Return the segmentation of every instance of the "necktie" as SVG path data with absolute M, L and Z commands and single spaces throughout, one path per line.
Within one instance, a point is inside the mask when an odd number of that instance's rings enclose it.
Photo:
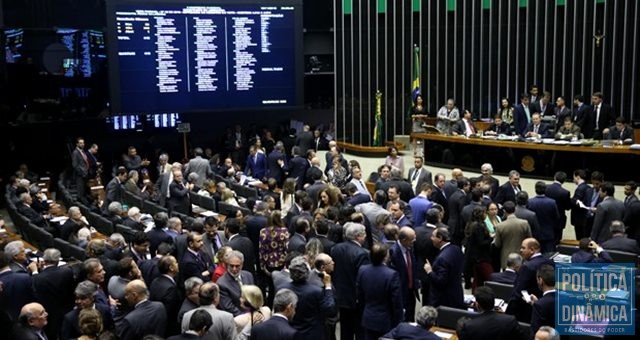
M 89 166 L 88 158 L 87 157 L 84 151 L 80 149 L 78 149 L 86 165 Z
M 599 123 L 600 109 L 601 105 L 597 105 L 596 108 L 596 121 L 595 119 L 596 130 L 599 130 Z
M 530 113 L 528 106 L 524 106 L 524 110 L 527 117 L 528 124 L 529 123 L 531 122 L 531 118 Z
M 419 174 L 420 170 L 421 169 L 415 169 L 415 170 L 412 177 L 412 182 L 416 180 Z
M 406 250 L 405 255 L 406 268 L 407 272 L 408 284 L 408 288 L 411 289 L 413 288 L 412 269 L 412 266 L 410 253 L 409 250 Z
M 538 131 L 538 127 L 540 126 L 536 125 L 534 127 L 534 133 L 536 133 L 537 135 Z
M 242 280 L 241 275 L 238 275 L 236 278 L 236 280 L 238 283 L 241 288 L 243 285 L 243 284 Z

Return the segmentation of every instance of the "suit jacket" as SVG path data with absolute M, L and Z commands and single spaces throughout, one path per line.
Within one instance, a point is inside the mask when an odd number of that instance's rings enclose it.
M 60 339 L 73 339 L 81 336 L 82 333 L 79 327 L 79 317 L 80 309 L 76 308 L 63 315 L 63 320 L 60 333 Z M 102 317 L 103 327 L 104 330 L 112 330 L 114 326 L 113 320 L 111 315 L 111 311 L 110 307 L 100 304 L 95 304 L 94 308 L 99 311 Z
M 459 338 L 461 340 L 470 339 L 479 340 L 510 339 L 527 339 L 528 337 L 520 327 L 515 317 L 508 315 L 491 311 L 487 311 L 476 317 L 465 322 L 460 333 Z
M 445 306 L 456 308 L 463 308 L 463 291 L 461 283 L 464 259 L 464 256 L 459 247 L 453 244 L 450 244 L 440 249 L 440 252 L 432 264 L 432 272 L 428 274 L 431 283 L 429 301 L 429 305 L 434 307 Z
M 321 191 L 327 188 L 328 188 L 328 186 L 324 181 L 320 180 L 316 180 L 316 181 L 305 189 L 309 196 L 312 200 L 314 205 L 312 206 L 316 207 L 318 206 L 318 202 L 319 200 L 318 196 Z
M 598 204 L 595 212 L 594 221 L 591 233 L 591 239 L 597 243 L 601 244 L 611 238 L 611 234 L 609 228 L 612 222 L 616 220 L 622 220 L 625 210 L 624 204 L 623 202 L 612 197 L 607 197 L 599 204 Z
M 404 298 L 406 286 L 401 285 L 401 280 L 398 272 L 384 265 L 373 265 L 370 264 L 360 267 L 356 282 L 358 301 L 363 309 L 362 320 L 362 326 L 366 329 L 384 333 L 395 327 L 404 319 L 403 314 Z M 405 282 L 406 280 L 406 269 L 405 271 Z
M 44 218 L 41 214 L 35 211 L 34 209 L 27 205 L 22 203 L 18 203 L 17 208 L 18 212 L 28 219 L 31 223 L 44 229 L 51 232 L 55 231 Z M 58 235 L 56 233 L 54 236 Z
M 168 208 L 170 212 L 175 211 L 187 215 L 191 215 L 191 204 L 189 196 L 189 189 L 181 183 L 177 183 L 174 179 L 169 185 L 170 196 L 167 202 Z
M 182 298 L 177 286 L 176 282 L 164 275 L 162 275 L 154 279 L 149 288 L 149 299 L 152 301 L 157 301 L 163 303 L 167 316 L 167 321 L 165 334 L 170 335 L 179 334 L 180 330 L 177 323 L 173 321 L 177 320 L 178 313 L 182 304 Z
M 531 309 L 530 305 L 523 301 L 521 291 L 525 290 L 530 294 L 538 296 L 542 296 L 542 292 L 537 285 L 536 275 L 537 271 L 542 265 L 546 264 L 554 266 L 554 262 L 540 255 L 538 255 L 524 262 L 517 274 L 516 280 L 514 286 L 506 313 L 515 315 L 518 320 L 524 322 L 530 321 L 531 315 Z
M 301 155 L 305 155 L 308 149 L 314 149 L 314 140 L 313 133 L 310 131 L 303 131 L 301 132 L 300 132 L 296 139 L 295 144 L 295 145 L 300 147 L 300 151 Z
M 428 259 L 430 263 L 433 263 L 439 251 L 433 244 L 430 238 L 435 228 L 433 225 L 426 224 L 428 225 L 419 226 L 415 228 L 416 238 L 414 245 L 414 253 L 416 258 L 418 269 L 419 278 L 422 282 L 422 286 L 428 285 L 428 278 L 424 270 L 420 270 Z M 423 298 L 428 298 L 428 295 Z M 428 301 L 424 301 L 425 304 Z
M 260 180 L 267 177 L 269 167 L 268 165 L 267 156 L 261 152 L 257 152 L 255 156 L 248 155 L 247 158 L 245 168 L 245 174 L 250 175 L 254 178 Z
M 254 247 L 253 242 L 247 237 L 238 234 L 235 236 L 231 236 L 227 244 L 230 247 L 234 250 L 240 251 L 244 256 L 243 270 L 245 270 L 253 274 L 256 272 L 256 259 Z
M 212 261 L 204 252 L 200 251 L 197 256 L 189 250 L 186 250 L 179 264 L 181 277 L 185 280 L 193 276 L 201 278 L 205 282 L 209 282 L 212 276 L 202 276 L 203 272 L 207 271 L 212 275 L 215 267 Z
M 531 332 L 530 336 L 533 338 L 535 334 L 541 326 L 546 326 L 555 327 L 555 304 L 556 294 L 554 290 L 540 297 L 533 305 L 531 323 L 530 321 L 531 329 L 530 327 Z
M 597 258 L 592 251 L 586 251 L 581 249 L 571 255 L 571 263 L 609 263 L 613 262 L 613 260 L 607 251 L 602 251 Z
M 0 274 L 0 280 L 3 284 L 3 291 L 0 295 L 0 308 L 6 311 L 10 315 L 12 320 L 17 320 L 22 307 L 28 303 L 35 301 L 32 280 L 31 276 L 27 273 L 8 271 Z
M 122 193 L 123 189 L 122 185 L 117 177 L 114 177 L 107 185 L 105 199 L 103 205 L 103 210 L 105 210 L 111 202 L 122 202 Z
M 316 139 L 314 136 L 313 145 L 313 149 L 316 151 L 323 150 L 327 150 L 328 144 L 325 138 L 321 137 L 317 137 Z
M 528 202 L 528 209 L 534 212 L 536 215 L 540 229 L 533 233 L 533 237 L 539 240 L 554 240 L 555 236 L 562 233 L 562 229 L 558 222 L 559 222 L 559 213 L 556 204 L 554 200 L 543 195 L 532 197 Z
M 202 187 L 202 186 L 206 178 L 211 178 L 213 175 L 209 161 L 205 159 L 200 156 L 196 156 L 188 162 L 185 168 L 185 179 L 191 173 L 195 173 L 199 176 L 196 182 L 197 186 Z
M 157 248 L 161 243 L 165 243 L 172 244 L 173 240 L 164 230 L 156 228 L 152 228 L 149 232 L 146 233 L 149 239 L 150 243 L 149 249 L 151 256 L 155 256 Z
M 455 132 L 460 135 L 467 135 L 467 127 L 463 119 L 458 120 L 453 126 L 452 131 Z M 468 122 L 470 126 L 472 129 L 472 131 L 469 131 L 470 134 L 475 133 L 478 131 L 473 122 L 473 121 L 469 120 Z
M 281 187 L 284 181 L 287 161 L 286 163 L 285 155 L 281 152 L 277 150 L 273 150 L 267 157 L 268 169 L 268 177 L 273 178 L 277 181 L 279 187 Z M 281 159 L 284 161 L 284 166 L 280 166 L 277 161 Z
M 584 104 L 574 110 L 573 116 L 574 124 L 580 127 L 581 130 L 584 135 L 584 138 L 592 138 L 594 133 L 595 123 L 595 114 L 592 107 L 588 105 Z
M 410 183 L 402 179 L 391 179 L 381 184 L 380 189 L 386 192 L 391 185 L 395 185 L 399 188 L 400 192 L 400 199 L 405 202 L 409 202 L 413 198 L 416 196 Z
M 41 339 L 37 332 L 37 329 L 33 327 L 23 325 L 19 323 L 16 323 L 11 330 L 10 333 L 12 339 L 29 340 L 41 340 Z M 3 329 L 4 332 L 9 331 Z
M 400 323 L 399 325 L 387 333 L 382 337 L 392 339 L 415 340 L 440 340 L 441 338 L 434 333 L 419 326 L 411 323 Z
M 557 107 L 554 108 L 554 113 L 556 117 L 556 131 L 560 129 L 563 126 L 565 117 L 572 117 L 572 113 L 570 109 L 565 106 L 561 109 Z
M 627 226 L 627 232 L 630 238 L 634 238 L 638 241 L 640 241 L 640 201 L 632 201 L 627 207 L 625 211 L 623 223 Z
M 554 114 L 554 109 L 555 109 L 551 103 L 550 102 L 546 105 L 544 109 L 542 109 L 542 105 L 540 101 L 536 101 L 530 105 L 531 113 L 531 114 L 536 113 L 540 113 L 542 117 L 543 116 L 553 116 Z
M 451 229 L 453 234 L 459 237 L 459 236 L 464 234 L 464 226 L 462 216 L 461 216 L 463 208 L 467 205 L 467 198 L 466 193 L 462 190 L 458 188 L 448 199 L 448 206 L 449 216 L 447 224 Z M 460 236 L 460 240 L 463 238 Z
M 398 242 L 395 242 L 389 250 L 389 267 L 397 271 L 399 275 L 401 291 L 402 291 L 402 303 L 406 306 L 408 302 L 407 301 L 416 297 L 419 286 L 420 288 L 419 275 L 418 262 L 413 250 L 410 250 L 411 266 L 412 289 L 409 289 L 409 274 L 407 268 L 406 259 L 401 247 Z
M 557 182 L 553 182 L 547 186 L 546 190 L 545 195 L 555 201 L 560 217 L 559 225 L 562 229 L 566 224 L 567 219 L 566 215 L 566 211 L 571 209 L 572 207 L 571 197 L 570 193 L 567 189 L 563 188 L 561 184 Z
M 289 166 L 288 164 L 289 173 L 288 178 L 296 178 L 296 190 L 302 190 L 304 182 L 306 171 L 309 167 L 309 162 L 304 157 L 296 156 L 289 160 Z
M 192 316 L 196 310 L 206 310 L 211 316 L 213 323 L 204 338 L 205 339 L 221 340 L 230 339 L 236 339 L 236 329 L 233 317 L 230 313 L 217 309 L 214 305 L 206 305 L 190 311 L 185 314 L 182 321 L 181 328 L 183 332 L 187 330 Z
M 138 187 L 136 182 L 131 179 L 128 179 L 123 185 L 124 190 L 128 191 L 128 192 L 132 193 L 137 196 L 142 196 L 142 193 L 140 188 Z
M 360 204 L 371 202 L 371 198 L 369 195 L 361 194 L 363 193 L 356 192 L 346 203 L 354 207 Z
M 574 194 L 572 198 L 571 219 L 571 224 L 576 227 L 578 226 L 585 227 L 587 220 L 587 210 L 579 207 L 577 201 L 580 201 L 586 205 L 589 205 L 592 193 L 592 187 L 591 189 L 585 181 L 576 187 Z
M 269 319 L 252 327 L 250 340 L 269 340 L 273 339 L 288 340 L 295 340 L 298 333 L 296 329 L 292 327 L 286 319 L 276 315 L 271 315 L 273 316 Z
M 74 291 L 75 285 L 73 270 L 68 267 L 51 266 L 44 269 L 37 275 L 32 277 L 36 300 L 41 303 L 50 315 L 45 331 L 48 337 L 53 338 L 57 335 L 65 314 L 73 309 L 73 303 L 75 299 Z
M 596 106 L 592 107 L 594 120 L 594 129 L 597 124 L 597 128 L 594 132 L 594 138 L 602 138 L 602 130 L 610 126 L 615 125 L 616 114 L 614 112 L 612 107 L 608 104 L 600 103 L 600 114 L 598 118 L 597 113 Z
M 507 123 L 503 121 L 500 125 L 496 125 L 495 123 L 492 123 L 489 127 L 487 131 L 492 131 L 499 135 L 502 134 L 507 135 L 511 135 L 511 130 L 512 132 L 511 126 Z
M 251 214 L 246 217 L 244 223 L 246 227 L 246 232 L 249 239 L 251 240 L 254 252 L 255 258 L 258 258 L 258 250 L 260 234 L 260 230 L 268 226 L 268 221 L 266 216 L 262 215 L 255 214 Z
M 495 237 L 494 239 L 496 247 L 500 248 L 501 264 L 501 268 L 506 268 L 506 262 L 507 258 L 510 253 L 519 253 L 520 247 L 523 240 L 532 236 L 530 225 L 526 220 L 518 218 L 514 213 L 495 226 Z
M 445 214 L 443 218 L 443 222 L 447 223 L 449 216 L 448 201 L 448 197 L 445 196 L 445 194 L 444 190 L 437 187 L 438 186 L 433 186 L 433 189 L 432 194 L 430 199 L 434 203 L 440 204 L 444 209 L 445 210 Z
M 416 195 L 420 193 L 420 188 L 422 184 L 426 182 L 427 183 L 431 184 L 433 183 L 432 179 L 432 175 L 430 171 L 429 171 L 424 167 L 422 167 L 422 169 L 417 179 L 417 184 L 413 188 Z M 415 167 L 414 167 L 410 169 L 409 170 L 407 180 L 410 183 L 412 183 L 413 177 L 415 172 L 417 171 Z
M 220 289 L 220 302 L 218 306 L 220 309 L 231 313 L 234 317 L 239 315 L 243 312 L 240 308 L 240 304 L 241 288 L 238 282 L 233 278 L 229 272 L 226 272 L 223 276 L 218 279 L 217 283 Z M 243 285 L 248 284 L 254 284 L 253 274 L 243 270 L 240 275 Z
M 130 218 L 127 218 L 122 221 L 122 225 L 124 225 L 134 230 L 135 231 L 143 231 L 147 228 L 146 227 L 145 225 Z
M 542 121 L 539 125 L 538 130 L 538 134 L 541 135 L 541 138 L 548 138 L 553 137 L 553 132 L 549 126 L 549 125 L 543 122 Z M 534 132 L 535 127 L 533 123 L 529 123 L 523 135 L 524 137 L 529 132 Z
M 72 167 L 74 171 L 74 175 L 78 176 L 82 178 L 86 178 L 88 176 L 89 166 L 88 162 L 85 163 L 85 158 L 86 156 L 88 161 L 88 156 L 87 158 L 86 153 L 84 158 L 83 156 L 84 150 L 78 149 L 77 147 L 73 149 L 72 155 Z
M 290 289 L 297 295 L 298 299 L 295 316 L 292 321 L 292 325 L 299 333 L 298 335 L 300 339 L 325 339 L 325 318 L 337 315 L 336 303 L 333 290 L 320 288 L 305 281 L 301 283 L 289 283 L 282 287 Z
M 164 306 L 159 302 L 147 300 L 139 303 L 129 314 L 127 314 L 117 330 L 118 337 L 123 340 L 133 340 L 140 339 L 145 335 L 152 334 L 164 337 L 165 327 L 167 323 L 167 315 Z
M 627 237 L 623 235 L 616 235 L 608 240 L 601 244 L 601 247 L 608 250 L 613 250 L 633 253 L 638 254 L 640 253 L 640 249 L 638 247 L 637 241 L 633 239 Z
M 530 121 L 530 116 L 534 113 L 529 109 L 530 114 L 528 118 L 525 111 L 525 107 L 521 104 L 518 104 L 514 109 L 514 129 L 517 135 L 524 135 L 527 127 Z
M 289 253 L 294 252 L 305 253 L 305 247 L 307 242 L 306 238 L 302 235 L 298 233 L 293 233 L 289 239 L 288 247 L 288 251 Z
M 506 271 L 506 270 L 502 272 L 495 272 L 490 275 L 490 277 L 489 281 L 493 281 L 495 282 L 513 285 L 515 282 L 517 274 L 515 271 L 510 271 L 512 270 Z
M 530 227 L 531 233 L 533 235 L 537 235 L 542 227 L 540 225 L 538 221 L 537 214 L 534 212 L 528 209 L 524 206 L 517 205 L 515 212 L 515 216 L 519 218 L 527 221 Z
M 138 266 L 141 272 L 141 274 L 145 282 L 153 282 L 156 278 L 160 276 L 160 271 L 159 273 L 158 265 L 160 258 L 158 257 L 154 257 L 148 260 L 143 260 L 137 263 Z
M 627 142 L 624 144 L 630 144 L 634 143 L 635 138 L 634 137 L 634 133 L 633 129 L 627 126 L 621 131 L 618 130 L 615 126 L 615 125 L 610 127 L 609 128 L 610 132 L 609 130 L 608 138 L 614 140 L 624 141 L 630 138 L 631 142 L 631 143 Z
M 514 189 L 510 182 L 506 182 L 498 188 L 494 201 L 502 206 L 505 202 L 510 201 L 516 203 L 516 194 Z M 520 185 L 517 186 L 518 191 L 522 190 Z
M 215 242 L 216 241 L 210 239 L 206 233 L 203 238 L 203 248 L 200 250 L 206 253 L 208 258 L 209 258 L 213 261 L 216 255 L 212 246 L 213 242 Z M 216 234 L 216 238 L 220 240 L 220 242 L 221 246 L 225 246 L 228 242 L 223 230 L 218 230 Z
M 369 263 L 369 258 L 367 250 L 357 244 L 353 241 L 345 241 L 334 246 L 331 251 L 331 256 L 335 263 L 335 269 L 332 278 L 336 293 L 336 301 L 339 308 L 346 308 L 351 309 L 356 307 L 356 289 L 355 285 L 358 271 L 361 266 Z

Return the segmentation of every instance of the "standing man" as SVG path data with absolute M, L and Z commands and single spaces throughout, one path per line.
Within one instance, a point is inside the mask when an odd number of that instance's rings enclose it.
M 566 211 L 571 209 L 572 205 L 569 191 L 562 187 L 562 185 L 566 180 L 567 176 L 565 172 L 560 171 L 555 173 L 554 178 L 554 182 L 546 186 L 545 195 L 555 201 L 560 218 L 558 222 L 559 231 L 556 235 L 555 244 L 559 243 L 562 237 L 563 229 L 565 228 L 567 221 Z
M 122 202 L 122 194 L 124 190 L 123 185 L 127 179 L 127 170 L 121 168 L 117 170 L 116 175 L 107 185 L 105 199 L 102 208 L 106 214 L 108 207 L 110 203 L 115 202 Z
M 210 281 L 214 269 L 213 260 L 208 257 L 204 251 L 202 251 L 203 243 L 203 235 L 194 232 L 187 234 L 187 243 L 188 247 L 183 256 L 180 263 L 182 277 L 190 278 L 191 277 L 197 277 L 206 282 Z
M 444 306 L 455 308 L 463 308 L 464 304 L 463 300 L 462 277 L 464 258 L 462 251 L 457 245 L 451 244 L 451 237 L 447 228 L 437 228 L 432 233 L 431 240 L 434 246 L 439 249 L 439 253 L 432 265 L 428 260 L 425 262 L 424 269 L 430 281 L 430 295 L 428 300 L 428 304 L 433 307 Z
M 539 180 L 535 185 L 536 196 L 528 200 L 528 208 L 535 213 L 538 221 L 539 230 L 535 231 L 533 236 L 541 242 L 542 250 L 543 254 L 555 251 L 555 240 L 561 238 L 562 228 L 559 223 L 560 217 L 555 201 L 550 198 L 545 196 L 546 188 L 546 184 Z
M 623 202 L 614 198 L 614 193 L 615 189 L 612 183 L 606 182 L 600 186 L 599 195 L 602 199 L 602 201 L 597 207 L 595 212 L 594 221 L 590 237 L 592 241 L 595 241 L 598 245 L 603 243 L 611 238 L 610 227 L 612 222 L 618 220 L 622 220 L 625 211 L 625 207 Z
M 479 182 L 485 182 L 490 186 L 491 190 L 490 199 L 495 200 L 499 187 L 499 180 L 492 176 L 493 172 L 493 166 L 489 163 L 485 163 L 481 165 L 481 176 L 477 178 Z
M 583 95 L 575 95 L 574 98 L 574 106 L 573 119 L 575 124 L 580 127 L 580 129 L 584 136 L 584 138 L 594 138 L 595 119 L 593 109 L 591 106 L 584 104 L 584 99 Z
M 202 148 L 196 147 L 194 150 L 194 157 L 187 164 L 185 169 L 185 173 L 187 176 L 192 173 L 196 173 L 198 176 L 195 181 L 198 187 L 202 187 L 205 179 L 210 178 L 213 176 L 212 170 L 208 160 L 203 158 L 202 155 L 204 154 Z
M 125 316 L 122 322 L 116 329 L 117 336 L 121 339 L 128 340 L 140 339 L 146 335 L 151 334 L 163 337 L 165 332 L 165 328 L 167 323 L 167 315 L 164 307 L 162 303 L 148 300 L 149 293 L 145 284 L 142 280 L 133 280 L 126 285 L 124 296 L 129 306 L 135 308 Z
M 507 267 L 507 260 L 510 253 L 518 253 L 521 245 L 522 241 L 532 236 L 531 229 L 528 222 L 526 220 L 518 218 L 515 214 L 515 202 L 507 201 L 503 206 L 506 217 L 503 221 L 495 226 L 495 234 L 494 243 L 496 247 L 500 248 L 501 268 L 503 269 Z
M 411 168 L 409 171 L 407 180 L 410 182 L 415 194 L 418 195 L 421 191 L 421 187 L 423 183 L 432 184 L 432 175 L 430 171 L 423 167 L 424 159 L 417 155 L 414 159 L 414 168 Z
M 593 135 L 593 139 L 602 139 L 603 135 L 602 131 L 615 123 L 616 116 L 611 106 L 603 103 L 603 92 L 594 92 L 591 97 L 593 108 L 595 115 L 594 124 L 595 122 L 595 127 Z
M 546 116 L 550 117 L 553 116 L 554 110 L 550 102 L 551 95 L 548 91 L 544 91 L 542 96 L 539 101 L 535 102 L 532 101 L 531 110 L 535 113 L 539 113 L 542 117 Z
M 234 317 L 243 313 L 240 301 L 242 285 L 253 285 L 254 281 L 253 276 L 250 272 L 242 270 L 244 260 L 244 256 L 241 252 L 234 250 L 226 255 L 225 257 L 227 272 L 218 279 L 217 283 L 220 289 L 220 309 L 228 312 L 234 315 Z
M 422 183 L 417 196 L 410 200 L 409 203 L 414 220 L 413 226 L 417 226 L 422 225 L 425 220 L 426 212 L 433 206 L 433 202 L 429 198 L 432 192 L 432 185 L 428 183 Z
M 358 193 L 368 196 L 371 200 L 371 196 L 363 180 L 362 179 L 362 170 L 358 167 L 353 167 L 351 171 L 352 178 L 350 182 L 351 183 L 352 183 L 356 186 Z
M 520 95 L 520 103 L 515 107 L 514 114 L 514 128 L 517 135 L 524 135 L 526 131 L 527 126 L 531 123 L 531 114 L 529 106 L 530 106 L 530 98 L 528 94 L 524 93 Z
M 191 183 L 185 185 L 183 181 L 183 176 L 182 172 L 178 170 L 173 170 L 173 182 L 170 183 L 169 188 L 169 198 L 167 202 L 168 208 L 170 212 L 178 212 L 189 216 L 191 212 L 190 191 L 195 185 Z
M 511 170 L 509 173 L 509 181 L 498 188 L 498 190 L 494 201 L 500 205 L 502 205 L 507 201 L 516 202 L 516 194 L 522 190 L 520 184 L 519 185 L 520 176 L 519 172 L 515 170 Z
M 268 168 L 267 156 L 261 152 L 257 152 L 256 146 L 251 146 L 249 149 L 249 155 L 247 158 L 245 168 L 245 174 L 249 175 L 254 178 L 258 180 L 262 180 L 266 179 L 268 172 L 269 166 Z
M 404 309 L 404 313 L 403 322 L 414 322 L 416 300 L 419 296 L 420 284 L 418 274 L 418 264 L 413 249 L 413 245 L 416 240 L 416 232 L 410 227 L 402 227 L 400 230 L 398 240 L 391 248 L 389 252 L 390 258 L 390 266 L 398 272 L 400 281 L 400 287 L 402 294 L 402 305 Z
M 531 335 L 534 335 L 540 327 L 545 326 L 555 327 L 555 302 L 556 298 L 555 281 L 555 271 L 553 267 L 548 265 L 542 265 L 537 272 L 536 278 L 538 286 L 542 292 L 542 296 L 531 295 L 532 311 L 532 317 L 530 322 L 531 328 Z
M 624 190 L 625 197 L 624 202 L 625 208 L 626 208 L 634 202 L 638 201 L 638 198 L 635 193 L 637 188 L 637 183 L 633 181 L 629 181 L 625 183 Z
M 300 149 L 300 154 L 302 155 L 306 154 L 307 150 L 311 149 L 312 151 L 314 148 L 314 138 L 309 125 L 304 125 L 302 131 L 298 135 L 295 142 L 295 146 L 298 146 Z
M 84 139 L 80 136 L 76 141 L 76 146 L 72 153 L 72 166 L 74 171 L 74 175 L 77 191 L 77 196 L 79 200 L 86 204 L 87 203 L 86 194 L 86 182 L 88 177 L 89 169 L 90 164 L 87 156 L 84 150 Z
M 297 330 L 289 324 L 293 319 L 296 312 L 296 308 L 298 301 L 297 295 L 289 289 L 284 288 L 279 290 L 275 295 L 273 305 L 273 314 L 271 318 L 252 327 L 251 332 L 251 340 L 269 340 L 273 339 L 286 340 L 295 340 L 297 336 Z
M 580 202 L 584 205 L 588 205 L 591 198 L 591 189 L 586 182 L 586 174 L 584 170 L 579 169 L 574 171 L 573 176 L 573 182 L 577 185 L 572 198 L 571 217 L 571 224 L 574 226 L 576 241 L 586 237 L 587 233 L 587 217 L 588 211 L 580 206 Z
M 267 161 L 268 165 L 268 177 L 275 179 L 278 187 L 282 187 L 284 181 L 286 169 L 286 163 L 287 165 L 284 149 L 283 142 L 279 141 L 275 144 L 273 152 L 269 153 Z

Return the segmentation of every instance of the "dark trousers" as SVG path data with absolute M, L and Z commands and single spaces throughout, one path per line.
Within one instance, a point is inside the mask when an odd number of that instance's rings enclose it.
M 354 340 L 352 339 L 360 340 L 364 339 L 364 330 L 361 325 L 362 312 L 354 308 L 340 308 L 340 330 L 341 328 L 340 339 L 343 340 Z
M 377 340 L 385 334 L 385 333 L 375 331 L 367 329 L 365 331 L 365 335 L 364 339 L 367 340 Z
M 415 296 L 416 291 L 414 289 L 410 289 L 405 293 L 406 295 L 404 301 L 405 302 L 404 309 L 404 322 L 411 322 L 415 321 L 415 314 L 416 298 L 416 294 Z
M 76 174 L 75 179 L 77 194 L 76 198 L 82 203 L 87 204 L 86 187 L 86 178 L 77 175 Z

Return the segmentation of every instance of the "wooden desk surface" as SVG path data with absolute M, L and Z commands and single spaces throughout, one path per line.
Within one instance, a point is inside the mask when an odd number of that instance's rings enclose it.
M 436 331 L 451 334 L 451 337 L 448 339 L 451 340 L 458 340 L 458 338 L 455 330 L 445 328 L 437 327 L 436 328 L 435 326 L 430 329 L 431 332 L 435 333 Z
M 411 133 L 411 139 L 420 139 L 430 141 L 435 141 L 482 146 L 486 146 L 508 148 L 529 149 L 568 152 L 595 153 L 604 154 L 627 154 L 640 156 L 640 150 L 631 150 L 628 145 L 622 145 L 604 148 L 600 145 L 590 146 L 581 146 L 561 145 L 538 143 L 511 141 L 506 141 L 490 139 L 474 138 L 467 138 L 463 136 L 452 136 L 435 134 L 417 133 Z
M 22 239 L 20 235 L 8 229 L 4 229 L 6 230 L 0 234 L 0 240 L 4 242 L 10 242 L 18 240 L 20 240 L 23 242 L 25 249 L 29 249 L 33 251 L 38 251 L 38 248 L 26 241 Z

